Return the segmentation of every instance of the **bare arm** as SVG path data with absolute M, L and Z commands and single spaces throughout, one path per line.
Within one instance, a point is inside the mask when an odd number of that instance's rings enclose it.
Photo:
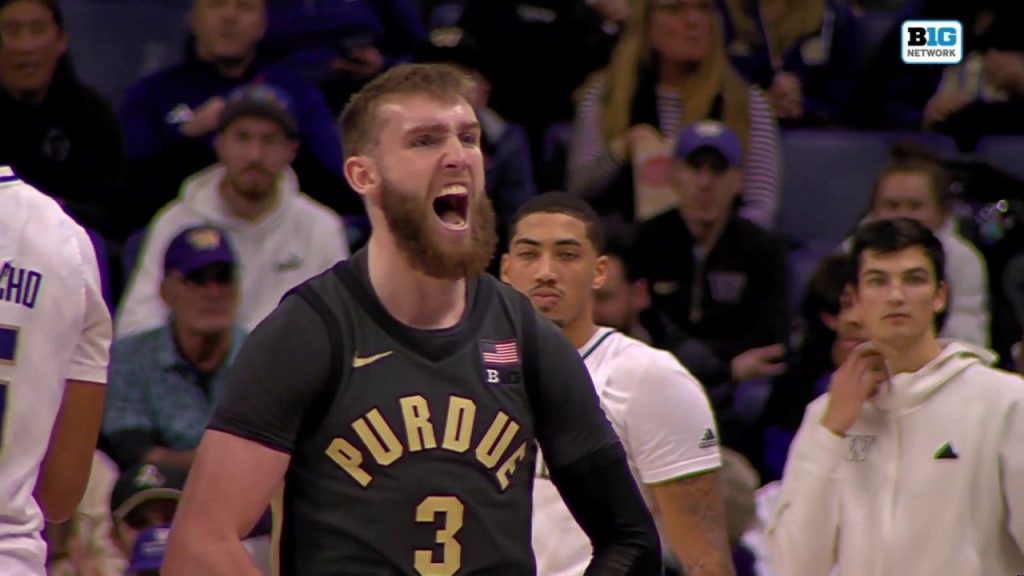
M 67 380 L 61 405 L 35 489 L 35 495 L 47 521 L 60 523 L 67 520 L 74 512 L 82 498 L 88 482 L 94 452 L 96 448 L 102 415 L 106 390 L 105 385 L 76 380 Z
M 711 575 L 716 576 L 731 576 L 735 573 L 728 541 L 718 472 L 711 472 L 652 486 L 652 490 L 659 509 L 664 534 L 676 555 L 680 560 L 687 576 Z
M 223 432 L 208 430 L 201 443 L 176 515 L 169 539 L 163 570 L 165 576 L 243 575 L 262 576 L 260 571 L 241 542 L 263 514 L 281 483 L 290 461 L 289 455 Z

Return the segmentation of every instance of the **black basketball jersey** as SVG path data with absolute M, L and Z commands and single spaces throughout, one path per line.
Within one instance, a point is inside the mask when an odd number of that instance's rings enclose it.
M 536 572 L 531 547 L 532 477 L 539 439 L 549 460 L 564 464 L 617 440 L 600 409 L 582 361 L 572 346 L 513 289 L 486 275 L 468 282 L 466 313 L 454 327 L 442 330 L 417 330 L 401 324 L 386 312 L 369 286 L 365 251 L 345 262 L 300 286 L 249 338 L 234 366 L 211 428 L 242 436 L 292 454 L 282 496 L 274 510 L 280 515 L 279 551 L 281 574 L 523 575 Z M 283 339 L 293 339 L 282 347 L 306 353 L 278 355 Z

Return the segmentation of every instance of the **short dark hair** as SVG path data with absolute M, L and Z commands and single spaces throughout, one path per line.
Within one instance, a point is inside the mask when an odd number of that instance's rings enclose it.
M 870 251 L 887 254 L 918 246 L 922 248 L 933 267 L 936 283 L 945 282 L 945 256 L 941 242 L 927 227 L 915 220 L 906 218 L 897 218 L 870 222 L 859 227 L 854 236 L 850 256 L 849 279 L 855 286 L 858 281 L 862 256 L 865 251 Z
M 63 33 L 65 30 L 65 24 L 63 12 L 61 8 L 59 0 L 34 0 L 49 10 L 58 29 Z M 15 0 L 0 0 L 0 10 L 2 10 Z
M 508 240 L 510 244 L 516 233 L 518 223 L 525 218 L 533 214 L 565 214 L 580 221 L 585 225 L 586 233 L 588 239 L 598 254 L 603 254 L 605 247 L 605 237 L 603 225 L 597 213 L 588 202 L 576 195 L 564 192 L 547 192 L 535 196 L 522 205 L 514 214 L 509 225 Z
M 364 153 L 374 141 L 378 122 L 377 109 L 382 99 L 394 96 L 411 95 L 424 95 L 445 102 L 456 101 L 461 98 L 468 103 L 473 83 L 469 77 L 452 66 L 443 64 L 403 64 L 394 67 L 372 80 L 350 98 L 341 115 L 342 147 L 347 157 Z

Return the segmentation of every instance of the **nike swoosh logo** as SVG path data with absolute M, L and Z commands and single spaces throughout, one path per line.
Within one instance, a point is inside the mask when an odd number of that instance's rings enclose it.
M 387 351 L 385 352 L 366 357 L 359 357 L 358 355 L 354 356 L 352 364 L 353 368 L 363 367 L 373 363 L 392 354 L 394 351 Z

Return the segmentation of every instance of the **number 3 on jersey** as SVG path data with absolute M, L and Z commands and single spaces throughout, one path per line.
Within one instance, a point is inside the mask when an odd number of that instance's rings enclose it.
M 461 545 L 454 537 L 463 526 L 464 514 L 464 507 L 460 500 L 453 496 L 431 496 L 424 499 L 416 509 L 416 522 L 423 523 L 434 522 L 439 513 L 444 515 L 444 524 L 436 533 L 436 543 L 443 545 L 441 562 L 434 562 L 434 551 L 430 549 L 419 549 L 414 552 L 414 567 L 421 576 L 453 576 L 461 566 Z
M 19 331 L 17 327 L 0 324 L 0 368 L 7 367 L 13 367 L 17 348 L 17 340 Z M 8 396 L 8 388 L 9 382 L 0 375 L 0 453 L 2 453 L 4 446 L 4 440 L 5 420 Z

